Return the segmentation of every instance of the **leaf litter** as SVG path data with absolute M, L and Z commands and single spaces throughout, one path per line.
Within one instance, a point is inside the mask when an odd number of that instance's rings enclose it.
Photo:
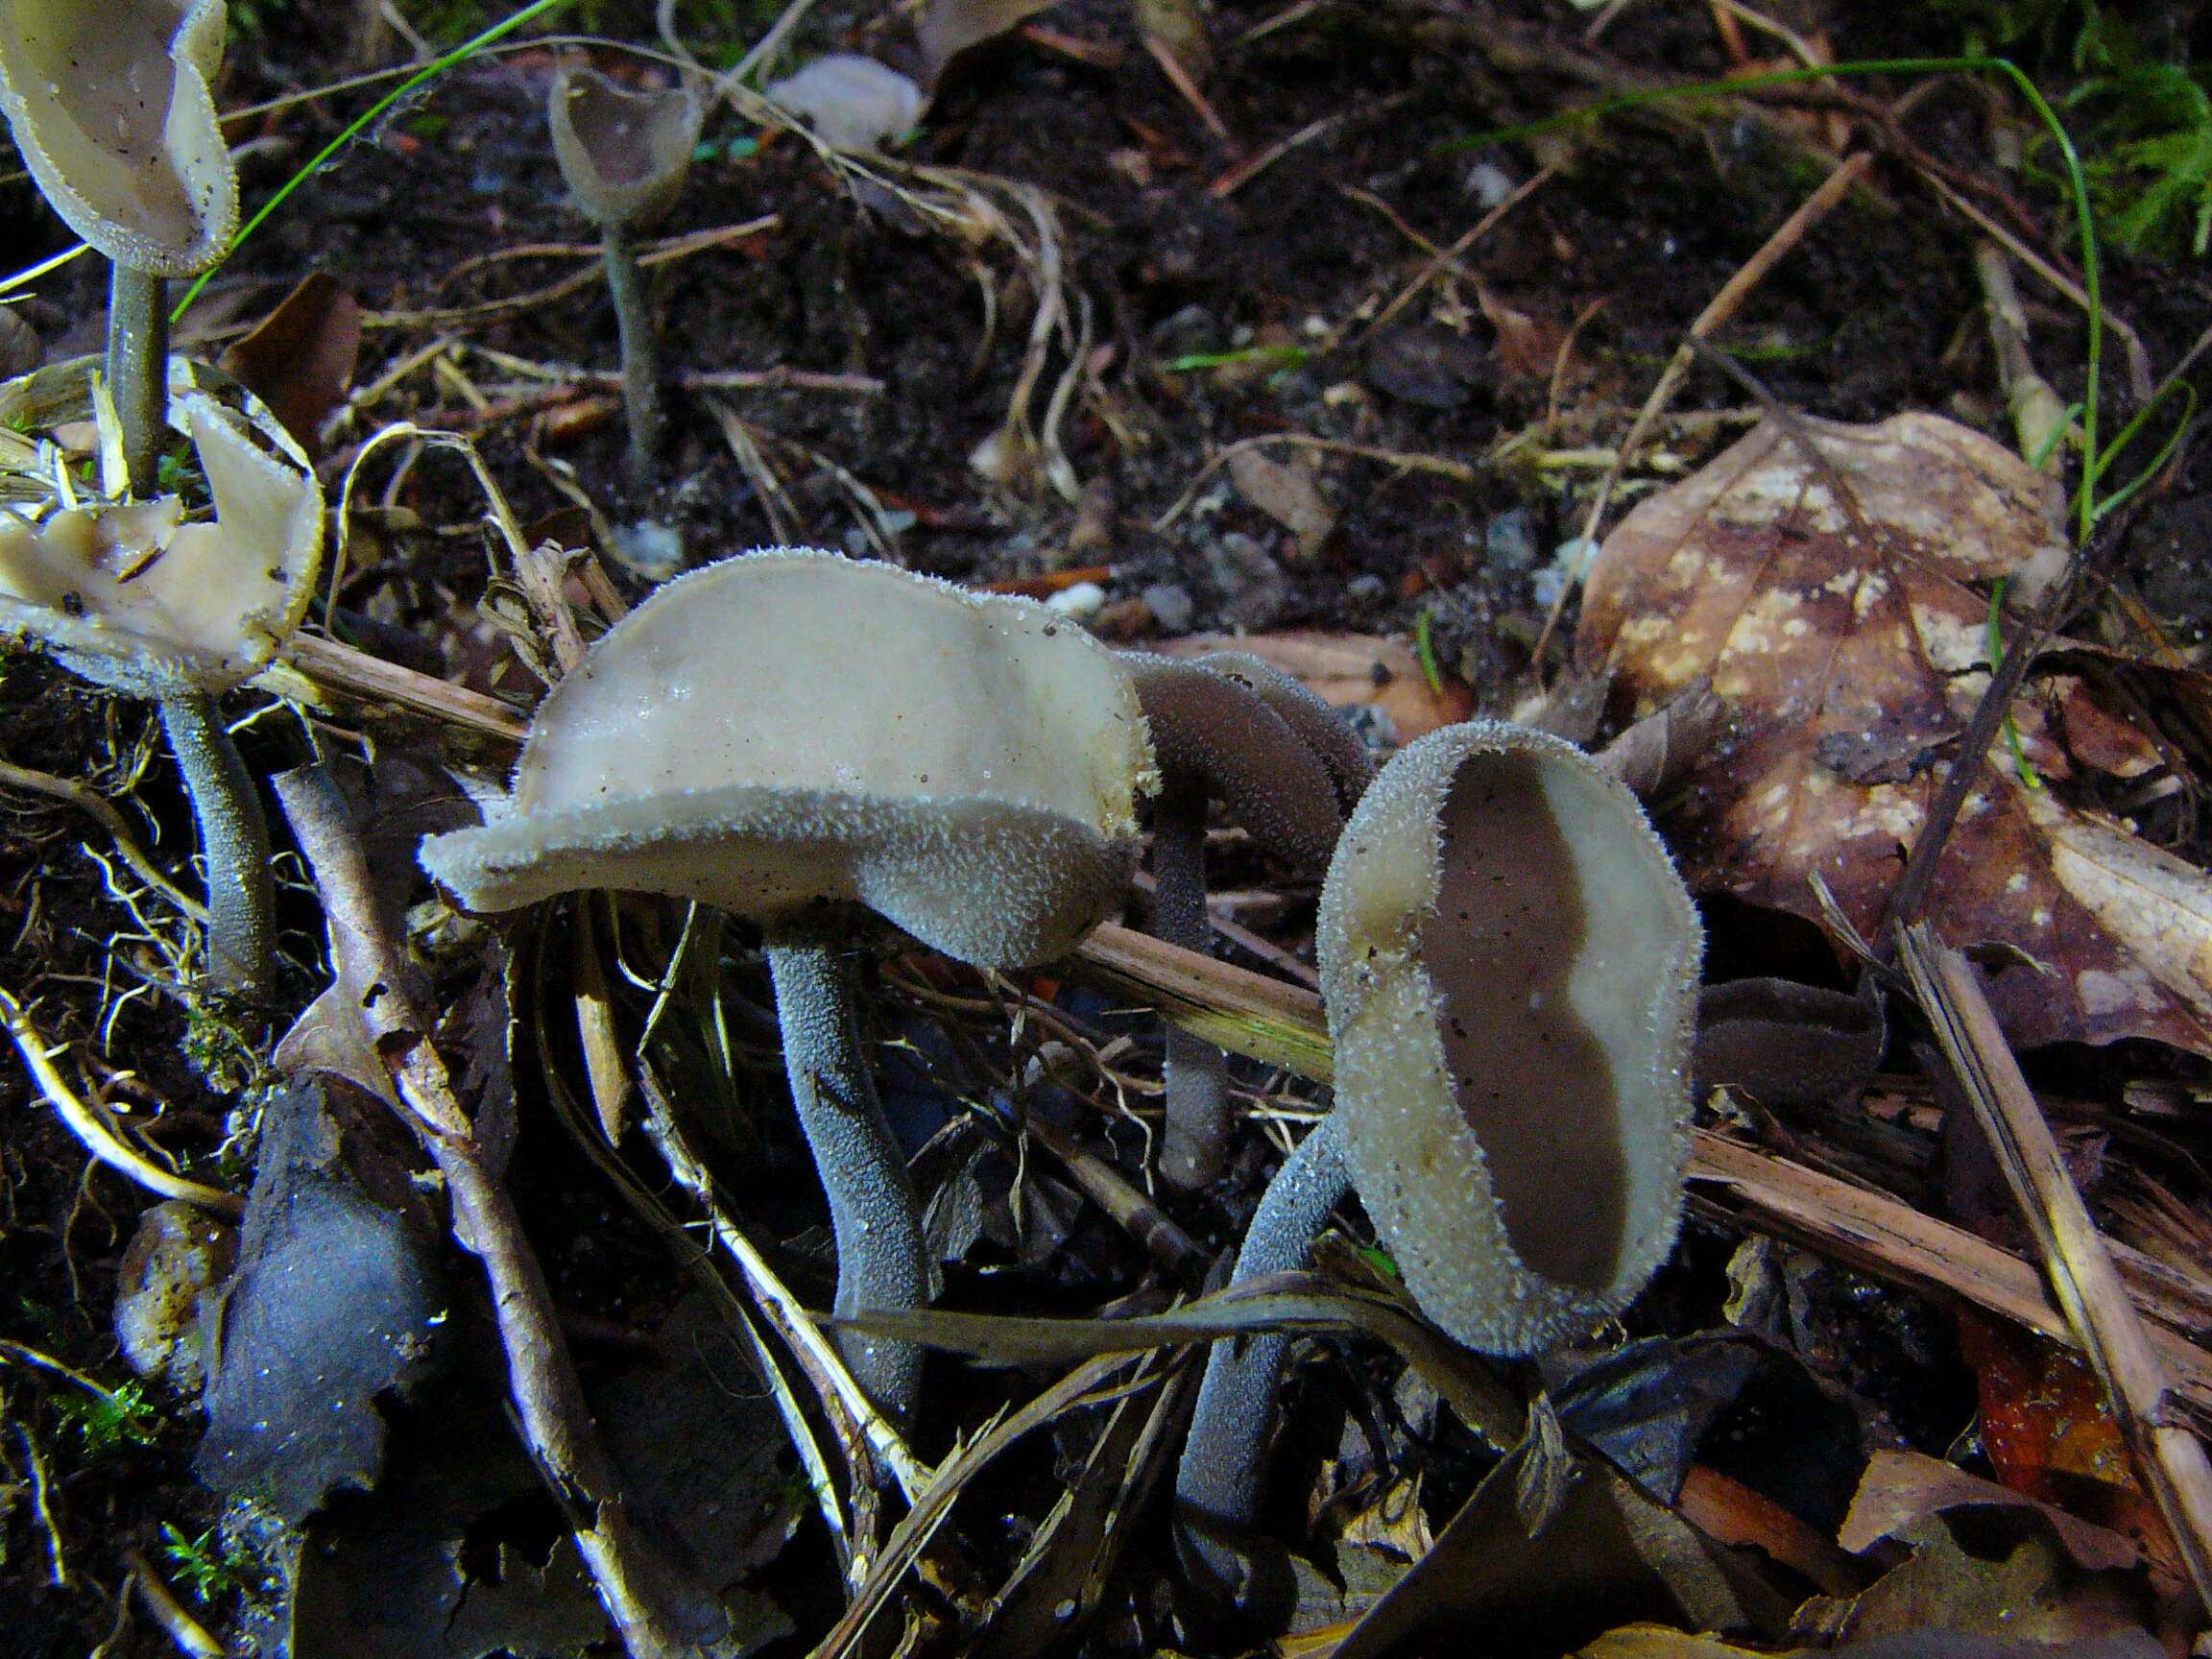
M 2086 1374 L 2029 1369 L 1991 1394 L 1986 1448 L 2008 1487 L 1874 1461 L 1812 1477 L 1778 1454 L 1754 1473 L 1788 1501 L 1717 1467 L 1777 1370 L 1850 1417 L 1867 1405 L 1801 1361 L 1812 1258 L 1776 1252 L 1785 1306 L 1760 1337 L 1719 1332 L 1555 1357 L 1501 1407 L 1501 1378 L 1411 1316 L 1387 1269 L 1343 1247 L 1272 1300 L 1180 1306 L 1086 1205 L 1131 1232 L 1176 1225 L 1141 1191 L 1124 1015 L 1054 981 L 973 983 L 908 958 L 897 977 L 1028 1021 L 953 1064 L 933 1048 L 909 1103 L 957 1118 L 960 1223 L 945 1227 L 945 1255 L 989 1286 L 1014 1262 L 1091 1313 L 1074 1324 L 918 1313 L 910 1328 L 1024 1370 L 1133 1345 L 1289 1327 L 1319 1336 L 1380 1335 L 1409 1362 L 1392 1385 L 1362 1390 L 1303 1499 L 1317 1510 L 1286 1652 L 1372 1653 L 1455 1638 L 1634 1659 L 1828 1647 L 1875 1655 L 2146 1654 L 2179 1626 L 2137 1539 L 2021 1500 L 2070 1455 L 2110 1461 L 2119 1440 Z M 358 1013 L 388 987 L 341 948 L 338 979 L 279 1051 L 323 1114 L 270 1108 L 204 1450 L 301 1523 L 290 1607 L 261 1650 L 302 1655 L 581 1653 L 611 1636 L 586 1564 L 506 1418 L 490 1311 L 409 1284 L 426 1172 L 363 1174 L 330 1153 L 345 1079 L 387 1094 L 398 1058 L 433 1043 L 449 1054 L 496 1168 L 514 1130 L 505 954 L 466 918 L 421 914 L 413 937 L 442 972 L 403 993 L 458 1007 L 422 1029 L 368 1029 Z M 1678 847 L 1715 889 L 1869 935 L 1986 679 L 1993 635 L 2014 636 L 2024 591 L 2064 561 L 2049 491 L 1967 429 L 1909 417 L 1875 428 L 1773 422 L 1714 466 L 1737 469 L 1693 512 L 1659 494 L 1616 533 L 1593 576 L 1578 658 L 1612 674 L 1632 712 L 1662 715 L 1701 680 L 1719 686 L 1734 726 L 1684 777 L 1665 743 Z M 1996 992 L 2016 1044 L 2149 1036 L 2204 1052 L 2211 934 L 2200 874 L 2083 801 L 2094 782 L 2154 780 L 2175 761 L 2109 681 L 2163 672 L 2175 696 L 2206 702 L 2191 675 L 2065 641 L 2025 695 L 1951 846 L 1931 910 L 1952 938 L 1999 948 Z M 1147 1548 L 1156 1478 L 1178 1434 L 1190 1367 L 1095 1361 L 1011 1416 L 963 1398 L 956 1444 L 907 1511 L 867 1490 L 865 1455 L 823 1514 L 853 1523 L 847 1587 L 860 1590 L 822 1652 L 888 1645 L 895 1607 L 906 1648 L 1038 1654 L 1089 1622 L 1110 1647 L 1159 1635 L 1117 1564 Z M 592 1356 L 589 1401 L 627 1495 L 673 1536 L 735 1615 L 737 1647 L 790 1639 L 793 1608 L 826 1620 L 819 1582 L 781 1601 L 758 1591 L 807 1513 L 738 1329 L 694 1303 L 600 1336 L 627 1359 Z M 750 1050 L 764 1043 L 741 943 L 678 991 L 691 922 L 618 904 L 591 994 L 603 1006 L 587 1062 L 639 1065 L 663 1014 L 696 1028 L 691 1081 L 727 1115 L 705 1134 L 759 1160 Z M 1476 692 L 1402 637 L 1321 628 L 1165 642 L 1173 650 L 1244 649 L 1299 674 L 1386 747 L 1471 712 Z M 1883 1057 L 1881 1015 L 1778 981 L 1733 1013 L 1739 1054 L 1705 1079 L 1791 1112 L 1852 1101 Z M 1464 306 L 1440 267 L 1436 314 L 1401 331 L 1453 371 L 1442 390 L 1369 370 L 1392 399 L 1450 411 L 1559 375 L 1571 348 L 1544 299 L 1473 282 L 1504 377 L 1465 338 Z M 232 363 L 307 433 L 340 420 L 359 321 L 326 286 L 296 296 Z M 1236 449 L 1228 481 L 1331 578 L 1358 552 L 1358 484 L 1302 447 L 1286 464 Z M 1222 55 L 1196 7 L 1146 3 L 1136 15 L 1153 57 L 1227 154 L 1240 153 L 1212 105 L 1255 39 L 1329 8 L 1290 7 Z M 923 12 L 924 64 L 851 141 L 869 150 L 909 129 L 953 57 L 1046 9 L 1024 0 L 944 0 Z M 463 1355 L 448 1375 L 351 1362 L 389 1350 L 390 1305 L 415 1312 L 450 1302 Z M 985 201 L 918 174 L 867 199 L 910 236 L 914 202 Z M 2039 1442 L 2003 1412 L 2041 1391 L 2069 1420 Z M 910 514 L 845 476 L 884 550 Z M 1511 1455 L 1472 1479 L 1462 1429 L 1486 1423 Z M 1257 1070 L 1239 1077 L 1258 1114 L 1310 1101 Z M 1078 1192 L 1027 1159 L 1034 1142 L 1088 1160 Z M 1774 1054 L 1803 1044 L 1810 1021 L 1837 1039 L 1777 1085 Z M 1198 1251 L 1234 1242 L 1234 1200 L 1205 1242 L 1154 1253 L 1179 1275 Z M 362 830 L 408 848 L 422 824 L 389 803 Z M 281 1493 L 235 1449 L 275 1429 Z M 1069 368 L 1051 405 L 1118 412 Z M 1303 1432 L 1345 1368 L 1310 1365 Z M 886 1053 L 949 1042 L 944 1027 L 907 1021 Z M 1145 129 L 1146 165 L 1189 169 L 1190 156 Z M 1241 899 L 1296 918 L 1262 869 Z M 1040 220 L 1039 276 L 1058 284 L 1056 231 Z M 808 1286 L 804 1234 L 777 1261 Z M 199 1320 L 196 1282 L 161 1291 Z M 1056 348 L 1091 362 L 1089 323 Z M 317 1129 L 315 1157 L 297 1155 L 295 1123 Z M 2037 1360 L 2057 1351 L 2006 1331 Z
M 1633 713 L 1649 713 L 1703 677 L 1731 710 L 1731 731 L 1691 773 L 1676 815 L 1677 851 L 1694 883 L 1836 929 L 1821 890 L 1861 938 L 1877 934 L 1927 813 L 1990 678 L 1994 635 L 2016 635 L 2024 613 L 2007 601 L 2038 597 L 2065 566 L 2057 487 L 1989 439 L 1937 416 L 1904 415 L 1866 428 L 1805 419 L 1765 422 L 1692 478 L 1639 504 L 1606 539 L 1589 574 L 1576 662 L 1606 673 Z M 2034 698 L 2021 698 L 2012 713 L 2013 742 L 1995 745 L 1942 850 L 1927 910 L 1946 938 L 2014 951 L 1990 996 L 2017 1046 L 2144 1037 L 2212 1054 L 2212 897 L 2196 869 L 2100 814 L 2065 804 L 2041 774 L 2063 762 L 2062 735 Z

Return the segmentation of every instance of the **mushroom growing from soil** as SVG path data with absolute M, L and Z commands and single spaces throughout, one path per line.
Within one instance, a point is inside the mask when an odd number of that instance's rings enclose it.
M 228 736 L 215 700 L 267 667 L 302 617 L 319 568 L 325 515 L 322 493 L 306 458 L 272 416 L 249 398 L 243 416 L 193 385 L 191 366 L 176 359 L 168 410 L 192 439 L 213 500 L 213 519 L 186 521 L 181 498 L 64 506 L 33 522 L 0 509 L 0 635 L 40 643 L 73 672 L 111 689 L 156 701 L 192 804 L 208 878 L 207 974 L 215 988 L 253 998 L 265 994 L 272 971 L 274 914 L 269 835 L 254 785 Z M 32 382 L 0 387 L 0 412 L 25 399 L 12 396 Z M 36 379 L 65 383 L 65 365 Z
M 1155 781 L 1142 714 L 1119 660 L 1040 604 L 974 594 L 940 581 L 821 552 L 779 548 L 735 558 L 669 582 L 595 644 L 535 715 L 507 813 L 481 828 L 427 838 L 421 861 L 471 910 L 504 910 L 577 888 L 621 888 L 696 899 L 759 924 L 765 935 L 793 1098 L 829 1194 L 839 1261 L 836 1314 L 921 1307 L 933 1275 L 913 1190 L 877 1098 L 844 971 L 846 912 L 864 905 L 948 956 L 1003 970 L 1062 956 L 1122 895 L 1135 858 L 1137 800 Z M 856 1377 L 883 1409 L 903 1415 L 913 1403 L 920 1351 L 910 1343 L 848 1334 L 844 1346 Z
M 1299 1264 L 1332 1207 L 1356 1189 L 1421 1309 L 1454 1337 L 1487 1354 L 1525 1356 L 1585 1334 L 1628 1304 L 1669 1255 L 1678 1224 L 1691 1114 L 1688 1076 L 1703 940 L 1697 914 L 1666 851 L 1630 792 L 1603 766 L 1557 737 L 1484 720 L 1441 729 L 1407 746 L 1384 768 L 1346 825 L 1323 888 L 1316 943 L 1335 1064 L 1336 1107 L 1285 1166 L 1256 1213 L 1236 1270 L 1238 1282 Z M 1233 1594 L 1247 1565 L 1230 1542 L 1252 1520 L 1266 1426 L 1286 1344 L 1269 1339 L 1214 1348 L 1177 1481 L 1186 1554 L 1198 1573 Z
M 1367 753 L 1340 715 L 1295 679 L 1254 656 L 1223 652 L 1187 661 L 1132 652 L 1128 660 L 1152 734 L 1164 782 L 1153 812 L 1154 932 L 1170 944 L 1204 952 L 1212 945 L 1203 857 L 1208 803 L 1219 799 L 1262 847 L 1299 872 L 1316 872 L 1329 860 L 1344 817 L 1373 775 Z M 1231 1128 L 1225 1056 L 1217 1046 L 1171 1025 L 1164 1038 L 1165 1124 L 1158 1166 L 1164 1179 L 1181 1190 L 1194 1190 L 1216 1181 L 1225 1166 Z
M 222 0 L 14 0 L 0 8 L 0 102 L 26 165 L 50 204 L 76 233 L 112 261 L 107 374 L 116 401 L 132 494 L 145 498 L 155 494 L 165 411 L 166 278 L 199 275 L 222 258 L 238 222 L 238 190 L 210 91 L 223 51 L 227 13 Z
M 666 214 L 682 190 L 704 117 L 703 108 L 688 81 L 660 91 L 629 89 L 589 68 L 562 67 L 552 79 L 547 118 L 557 162 L 580 211 L 602 230 L 605 269 L 618 326 L 629 445 L 628 464 L 632 488 L 642 491 L 650 486 L 661 427 L 655 336 L 633 236 Z

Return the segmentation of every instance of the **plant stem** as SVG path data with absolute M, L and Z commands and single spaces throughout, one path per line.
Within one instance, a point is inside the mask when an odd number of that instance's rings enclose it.
M 227 731 L 212 697 L 203 692 L 182 692 L 160 700 L 163 726 L 194 809 L 207 881 L 207 978 L 216 989 L 253 999 L 266 998 L 272 975 L 275 926 L 270 834 L 253 781 Z
M 1216 1341 L 1212 1349 L 1176 1479 L 1177 1546 L 1201 1579 L 1232 1591 L 1252 1578 L 1251 1563 L 1237 1549 L 1238 1535 L 1249 1527 L 1257 1509 L 1274 1407 L 1290 1341 L 1288 1334 L 1262 1334 L 1235 1341 Z M 1251 1218 L 1231 1282 L 1232 1289 L 1269 1274 L 1303 1268 L 1316 1237 L 1352 1188 L 1334 1115 L 1323 1118 L 1275 1174 Z
M 661 424 L 659 400 L 656 340 L 645 293 L 643 274 L 627 228 L 611 226 L 605 228 L 603 253 L 607 277 L 618 325 L 625 411 L 629 437 L 628 465 L 632 489 L 641 493 L 651 487 Z
M 168 320 L 165 301 L 166 283 L 162 276 L 119 263 L 112 263 L 107 352 L 107 377 L 116 403 L 131 492 L 135 498 L 151 498 L 158 490 L 158 467 L 166 422 Z
M 1171 1024 L 1165 1034 L 1163 1073 L 1165 1122 L 1159 1164 L 1161 1176 L 1178 1190 L 1194 1191 L 1218 1180 L 1225 1166 L 1230 1128 L 1226 1056 L 1218 1046 Z M 1202 790 L 1169 786 L 1155 810 L 1152 860 L 1155 886 L 1154 935 L 1168 943 L 1204 952 L 1211 945 L 1203 859 L 1206 797 Z
M 844 1319 L 865 1310 L 919 1309 L 932 1296 L 932 1265 L 923 1232 L 922 1212 L 895 1140 L 879 1105 L 862 1046 L 851 989 L 838 950 L 823 937 L 771 933 L 767 948 L 792 1096 L 830 1202 L 839 1267 L 833 1312 Z M 902 1422 L 911 1414 L 920 1378 L 922 1351 L 917 1344 L 844 1331 L 837 1339 L 848 1365 L 878 1408 Z

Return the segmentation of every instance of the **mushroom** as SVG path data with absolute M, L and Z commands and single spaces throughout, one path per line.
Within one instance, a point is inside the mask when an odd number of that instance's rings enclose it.
M 78 235 L 112 261 L 107 374 L 116 401 L 132 492 L 142 498 L 155 494 L 165 409 L 166 278 L 197 275 L 221 260 L 238 223 L 237 186 L 209 89 L 222 57 L 226 21 L 224 0 L 15 0 L 0 9 L 0 101 L 25 163 L 51 205 Z
M 42 644 L 66 667 L 100 685 L 159 702 L 163 724 L 194 808 L 208 883 L 208 976 L 218 989 L 255 998 L 265 994 L 272 969 L 274 929 L 269 834 L 254 787 L 224 726 L 215 700 L 267 667 L 303 616 L 320 561 L 325 512 L 321 489 L 303 453 L 268 412 L 249 397 L 242 416 L 193 384 L 193 367 L 175 359 L 169 410 L 194 444 L 213 499 L 213 519 L 186 521 L 180 498 L 64 505 L 35 521 L 0 510 L 0 633 Z M 13 400 L 0 387 L 0 407 Z
M 659 91 L 627 89 L 592 69 L 564 67 L 555 74 L 549 94 L 548 121 L 557 162 L 580 211 L 602 229 L 605 269 L 618 325 L 632 486 L 640 492 L 649 486 L 661 429 L 654 333 L 633 235 L 666 214 L 681 192 L 705 113 L 688 81 Z
M 1282 1169 L 1255 1214 L 1236 1272 L 1238 1282 L 1297 1264 L 1333 1206 L 1355 1188 L 1417 1303 L 1449 1334 L 1483 1352 L 1520 1357 L 1581 1334 L 1627 1305 L 1668 1256 L 1678 1225 L 1690 1117 L 1688 1075 L 1703 935 L 1688 893 L 1632 795 L 1605 767 L 1559 738 L 1486 720 L 1443 728 L 1407 746 L 1384 768 L 1348 822 L 1323 886 L 1316 944 L 1334 1055 L 1336 1107 Z M 1262 1441 L 1285 1350 L 1278 1342 L 1214 1347 L 1177 1479 L 1187 1557 L 1219 1587 L 1244 1570 L 1228 1541 L 1252 1519 Z
M 1137 798 L 1155 782 L 1142 715 L 1121 661 L 1076 627 L 1032 602 L 972 594 L 944 582 L 813 550 L 772 549 L 735 558 L 669 582 L 598 641 L 537 711 L 506 814 L 482 828 L 426 838 L 421 861 L 471 910 L 505 910 L 571 889 L 622 887 L 714 902 L 764 929 L 794 1101 L 829 1194 L 840 1265 L 835 1313 L 917 1308 L 928 1298 L 932 1274 L 914 1193 L 877 1098 L 844 976 L 843 911 L 864 905 L 947 955 L 995 969 L 1029 965 L 1062 956 L 1122 895 L 1135 857 Z M 913 1344 L 849 1334 L 844 1347 L 857 1378 L 881 1407 L 902 1415 L 913 1404 L 920 1352 Z
M 1299 870 L 1319 870 L 1334 850 L 1344 812 L 1356 802 L 1373 770 L 1361 744 L 1337 714 L 1295 679 L 1255 657 L 1220 652 L 1187 661 L 1139 653 L 1128 659 L 1152 733 L 1164 782 L 1153 811 L 1154 931 L 1166 942 L 1202 952 L 1212 945 L 1203 863 L 1205 820 L 1210 800 L 1221 800 L 1263 847 Z M 1216 1180 L 1225 1166 L 1230 1127 L 1225 1057 L 1218 1047 L 1172 1025 L 1165 1035 L 1165 1126 L 1158 1166 L 1164 1178 L 1178 1190 L 1193 1190 Z

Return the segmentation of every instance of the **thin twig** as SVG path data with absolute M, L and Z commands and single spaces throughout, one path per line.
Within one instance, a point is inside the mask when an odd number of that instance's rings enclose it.
M 1080 1405 L 1115 1373 L 1142 1357 L 1119 1353 L 1088 1359 L 1017 1411 L 998 1420 L 946 1460 L 891 1536 L 874 1575 L 809 1659 L 841 1659 L 857 1648 L 872 1620 L 950 1512 L 953 1502 L 972 1479 L 1022 1437 Z
M 637 1078 L 647 1109 L 643 1125 L 679 1186 L 689 1191 L 709 1217 L 714 1236 L 732 1257 L 761 1312 L 794 1357 L 848 1446 L 863 1447 L 897 1482 L 910 1503 L 916 1501 L 930 1481 L 932 1470 L 913 1455 L 898 1431 L 876 1410 L 814 1319 L 773 1270 L 744 1232 L 731 1219 L 715 1194 L 712 1178 L 677 1129 L 672 1110 L 650 1067 L 642 1067 Z

